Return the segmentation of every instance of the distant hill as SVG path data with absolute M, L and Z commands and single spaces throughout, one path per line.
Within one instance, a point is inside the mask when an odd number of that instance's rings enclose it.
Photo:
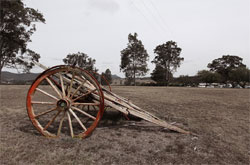
M 3 71 L 2 74 L 2 83 L 15 84 L 29 84 L 33 82 L 40 73 L 13 73 L 5 71 Z M 112 75 L 112 79 L 121 79 L 120 77 L 116 75 Z
M 5 71 L 3 71 L 2 74 L 2 81 L 6 82 L 15 81 L 32 81 L 41 73 L 13 73 Z
M 112 79 L 120 79 L 122 78 L 116 75 L 112 75 Z

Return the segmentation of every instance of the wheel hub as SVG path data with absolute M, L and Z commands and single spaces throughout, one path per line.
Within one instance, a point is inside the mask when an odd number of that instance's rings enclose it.
M 62 110 L 66 110 L 69 109 L 69 104 L 70 106 L 69 101 L 62 99 L 60 99 L 57 103 L 57 107 Z

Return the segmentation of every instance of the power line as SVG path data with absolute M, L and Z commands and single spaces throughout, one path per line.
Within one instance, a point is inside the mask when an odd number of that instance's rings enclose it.
M 152 16 L 153 20 L 157 23 L 155 24 L 159 24 L 158 25 L 165 33 L 166 30 L 164 26 L 162 26 L 161 22 L 157 19 L 159 18 L 155 16 L 154 12 L 152 12 L 152 10 L 143 2 L 145 1 L 141 1 L 147 12 L 148 11 L 150 12 L 148 13 Z
M 167 28 L 170 32 L 171 35 L 174 36 L 173 31 L 171 29 L 166 23 L 164 19 L 160 13 L 158 9 L 155 4 L 154 4 L 152 0 L 149 0 L 150 3 L 155 10 L 159 18 Z
M 131 3 L 137 11 L 137 12 L 141 14 L 148 23 L 149 25 L 150 23 L 150 26 L 155 30 L 159 30 L 157 29 L 153 26 L 151 22 L 144 14 L 135 4 L 132 0 L 128 0 L 130 1 L 130 5 Z
M 141 3 L 134 3 L 137 1 L 129 0 L 130 4 L 134 7 L 139 14 L 143 16 L 143 17 L 154 30 L 155 31 L 157 31 L 160 35 L 160 37 L 165 39 L 168 38 L 172 39 L 174 38 L 174 34 L 173 34 L 171 29 L 169 28 L 164 20 L 164 19 L 155 5 L 151 0 L 148 2 L 147 3 L 143 0 L 141 0 Z M 137 5 L 141 5 L 141 9 L 139 6 Z

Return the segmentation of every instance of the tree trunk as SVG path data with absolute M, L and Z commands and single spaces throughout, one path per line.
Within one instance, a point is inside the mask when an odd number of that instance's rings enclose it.
M 2 67 L 0 67 L 0 85 L 2 82 Z
M 2 81 L 2 70 L 4 63 L 2 60 L 3 60 L 2 56 L 0 56 L 0 85 Z
M 168 62 L 167 60 L 165 63 L 165 73 L 166 71 L 165 76 L 165 80 L 166 78 L 165 82 L 165 86 L 169 85 L 168 84 L 168 83 L 169 79 L 168 81 L 169 76 L 168 73 L 169 75 L 168 68 L 169 70 L 168 65 L 169 67 Z
M 171 69 L 169 67 L 168 72 L 168 81 L 167 81 L 169 85 L 171 73 L 169 70 Z
M 3 45 L 2 36 L 0 36 L 1 41 L 0 39 L 1 43 L 0 41 L 0 85 L 2 82 L 2 76 L 1 78 L 2 74 L 2 69 L 4 64 L 3 57 L 2 48 L 3 50 Z
M 168 84 L 168 70 L 166 68 L 166 77 L 165 86 L 169 85 Z
M 135 73 L 136 75 L 135 62 L 135 55 L 133 55 L 133 74 L 134 86 L 136 86 L 136 78 Z
M 136 72 L 134 68 L 134 78 L 133 76 L 134 82 L 134 86 L 136 86 L 136 79 L 135 72 Z

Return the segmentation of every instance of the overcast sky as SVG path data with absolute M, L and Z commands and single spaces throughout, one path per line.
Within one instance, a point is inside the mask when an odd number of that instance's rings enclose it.
M 35 8 L 42 12 L 46 20 L 46 24 L 37 24 L 37 31 L 33 34 L 31 43 L 29 43 L 29 47 L 41 55 L 40 62 L 48 66 L 62 64 L 62 59 L 69 53 L 83 52 L 92 58 L 96 59 L 96 67 L 102 72 L 109 68 L 112 73 L 124 77 L 119 68 L 120 62 L 120 51 L 126 47 L 128 42 L 127 36 L 130 33 L 138 32 L 138 38 L 142 41 L 150 56 L 149 65 L 150 74 L 155 67 L 151 62 L 154 57 L 153 49 L 158 45 L 171 40 L 176 41 L 178 46 L 182 48 L 181 56 L 185 59 L 181 66 L 174 75 L 195 75 L 198 70 L 207 69 L 207 64 L 213 60 L 227 54 L 239 56 L 243 58 L 243 63 L 250 67 L 250 5 L 249 0 L 69 0 L 25 0 L 24 2 L 29 7 Z

